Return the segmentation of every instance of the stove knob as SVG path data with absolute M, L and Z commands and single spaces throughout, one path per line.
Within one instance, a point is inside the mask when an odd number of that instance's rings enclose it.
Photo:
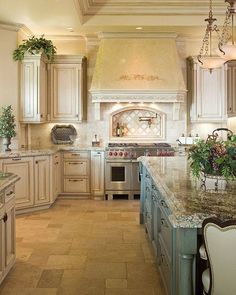
M 109 156 L 112 156 L 114 154 L 111 152 L 109 152 Z
M 114 152 L 114 156 L 117 156 L 119 154 L 116 152 Z
M 128 156 L 128 152 L 124 152 L 124 156 L 127 157 Z
M 119 156 L 123 157 L 121 156 L 123 156 L 123 152 L 119 152 Z

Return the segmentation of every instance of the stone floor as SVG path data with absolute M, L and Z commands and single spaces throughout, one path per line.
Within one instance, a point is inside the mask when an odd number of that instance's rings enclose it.
M 155 265 L 151 246 L 144 231 L 144 227 L 139 225 L 139 201 L 119 201 L 63 200 L 58 200 L 52 208 L 36 213 L 18 216 L 16 224 L 17 246 L 17 259 L 15 265 L 0 287 L 0 294 L 5 295 L 40 295 L 145 295 L 164 295 L 163 288 L 160 277 Z

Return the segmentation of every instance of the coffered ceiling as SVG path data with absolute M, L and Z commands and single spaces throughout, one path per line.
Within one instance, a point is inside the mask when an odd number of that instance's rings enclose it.
M 16 23 L 23 24 L 31 31 L 35 34 L 56 35 L 60 36 L 86 34 L 101 31 L 132 31 L 138 26 L 142 26 L 144 30 L 152 31 L 169 30 L 173 30 L 173 27 L 188 31 L 190 27 L 201 27 L 205 24 L 203 19 L 207 17 L 209 4 L 208 0 L 184 0 L 180 1 L 174 0 L 165 0 L 167 1 L 155 0 L 142 1 L 136 0 L 41 0 L 0 0 L 0 23 Z M 217 17 L 220 25 L 222 24 L 226 7 L 224 0 L 213 0 L 214 13 Z

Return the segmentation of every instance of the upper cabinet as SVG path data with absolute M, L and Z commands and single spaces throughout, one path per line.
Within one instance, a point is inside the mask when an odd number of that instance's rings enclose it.
M 226 120 L 226 86 L 225 88 L 226 80 L 226 67 L 224 64 L 221 68 L 213 69 L 211 73 L 208 69 L 204 69 L 200 67 L 196 58 L 191 57 L 187 59 L 187 77 L 188 99 L 188 103 L 190 114 L 190 122 L 222 122 Z
M 228 117 L 232 117 L 236 116 L 236 61 L 231 61 L 227 62 L 227 103 L 227 113 Z
M 63 55 L 57 55 L 52 63 L 48 67 L 49 71 L 50 95 L 50 112 L 51 116 L 50 120 L 56 122 L 76 122 L 81 121 L 85 118 L 86 114 L 85 107 L 87 90 L 86 71 L 86 58 L 82 56 L 74 55 L 75 56 Z
M 47 61 L 46 57 L 42 54 L 30 55 L 32 54 L 26 54 L 21 64 L 21 88 L 20 109 L 21 107 L 20 118 L 21 122 L 28 123 L 42 123 L 47 121 Z

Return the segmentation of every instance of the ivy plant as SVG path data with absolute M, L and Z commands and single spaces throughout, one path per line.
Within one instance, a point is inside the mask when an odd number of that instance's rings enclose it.
M 39 53 L 42 51 L 47 57 L 49 61 L 52 61 L 54 57 L 54 54 L 56 54 L 56 48 L 53 44 L 51 40 L 48 40 L 44 38 L 44 34 L 39 38 L 33 36 L 27 40 L 23 40 L 23 41 L 22 45 L 21 43 L 18 48 L 14 50 L 13 55 L 13 59 L 16 61 L 20 60 L 19 61 L 23 60 L 25 53 L 27 52 L 34 55 Z

